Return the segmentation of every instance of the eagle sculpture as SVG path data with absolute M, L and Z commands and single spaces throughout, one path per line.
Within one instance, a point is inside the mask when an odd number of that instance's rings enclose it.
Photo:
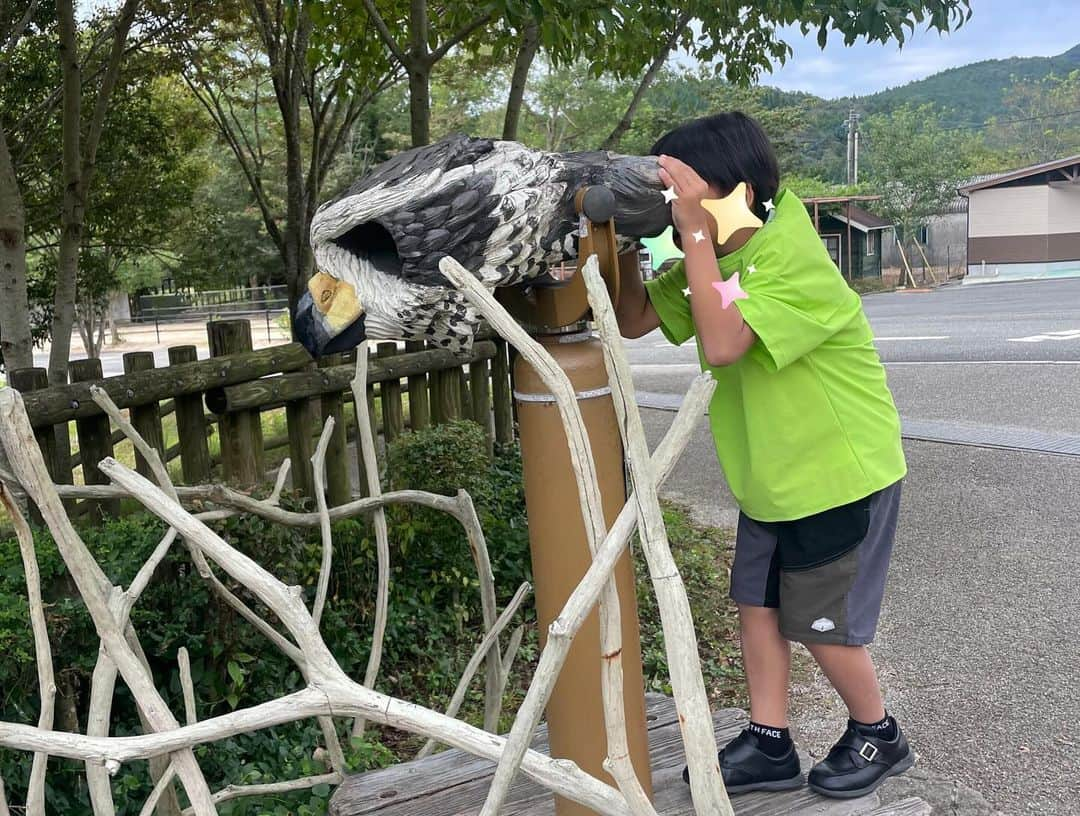
M 639 238 L 660 235 L 672 221 L 655 157 L 630 157 L 603 151 L 560 153 L 536 151 L 517 143 L 456 135 L 432 145 L 402 152 L 360 178 L 341 195 L 319 207 L 310 227 L 316 269 L 293 317 L 297 336 L 314 356 L 350 349 L 366 338 L 425 340 L 457 352 L 468 350 L 479 327 L 479 316 L 438 270 L 439 260 L 450 255 L 489 287 L 554 284 L 547 270 L 576 257 L 579 220 L 574 204 L 576 192 L 584 186 L 604 185 L 613 195 L 619 252 L 635 248 Z

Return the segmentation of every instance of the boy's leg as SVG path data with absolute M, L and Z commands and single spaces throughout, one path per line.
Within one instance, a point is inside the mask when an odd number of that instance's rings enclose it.
M 901 773 L 912 765 L 915 758 L 899 726 L 884 710 L 877 676 L 866 645 L 873 639 L 881 607 L 896 525 L 901 485 L 896 484 L 869 497 L 869 503 L 859 502 L 795 523 L 792 538 L 780 541 L 782 567 L 780 582 L 780 628 L 785 637 L 804 643 L 847 705 L 851 716 L 845 732 L 822 761 L 812 768 L 807 782 L 813 790 L 831 797 L 854 798 L 871 792 L 888 777 Z M 853 535 L 862 535 L 854 547 L 829 560 L 811 561 L 831 539 L 845 545 Z M 791 560 L 806 557 L 805 565 Z
M 740 619 L 742 654 L 749 695 L 752 721 L 777 728 L 786 728 L 788 724 L 787 718 L 790 666 L 790 642 L 780 634 L 777 609 L 739 603 L 738 607 Z
M 807 643 L 806 646 L 845 703 L 853 720 L 863 723 L 875 723 L 886 717 L 876 672 L 866 646 L 853 646 Z
M 776 554 L 777 539 L 774 525 L 761 524 L 741 515 L 739 522 L 735 558 L 731 576 L 731 596 L 739 608 L 743 658 L 751 702 L 751 724 L 724 747 L 718 757 L 725 786 L 731 794 L 759 790 L 789 790 L 805 784 L 798 757 L 787 728 L 787 701 L 790 665 L 790 643 L 780 635 L 778 615 L 779 569 Z M 684 780 L 688 781 L 688 773 L 684 770 Z

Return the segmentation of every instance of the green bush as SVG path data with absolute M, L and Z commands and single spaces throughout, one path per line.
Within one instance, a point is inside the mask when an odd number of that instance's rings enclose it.
M 389 515 L 392 572 L 390 609 L 379 690 L 439 708 L 447 702 L 474 647 L 480 608 L 475 570 L 460 524 L 444 516 L 395 507 Z M 303 681 L 295 667 L 213 594 L 192 568 L 189 557 L 179 542 L 158 570 L 132 615 L 158 686 L 175 712 L 183 707 L 175 654 L 182 645 L 190 652 L 200 720 L 262 702 L 302 688 Z M 513 446 L 487 461 L 482 433 L 471 423 L 452 423 L 424 432 L 406 434 L 390 449 L 392 484 L 407 470 L 410 487 L 452 493 L 455 478 L 470 487 L 487 537 L 501 605 L 530 573 L 520 460 Z M 334 568 L 321 632 L 343 668 L 352 677 L 363 677 L 370 649 L 377 575 L 374 535 L 368 518 L 336 522 Z M 77 598 L 49 533 L 38 531 L 36 541 L 60 692 L 70 695 L 83 729 L 98 638 L 85 609 Z M 311 756 L 322 738 L 316 723 L 304 721 L 198 748 L 196 752 L 212 786 L 290 778 L 325 771 Z M 37 719 L 38 693 L 22 566 L 16 540 L 0 540 L 0 715 L 0 721 L 33 722 Z M 287 583 L 303 587 L 311 603 L 322 553 L 318 529 L 291 529 L 247 515 L 214 525 L 218 533 Z M 81 530 L 84 541 L 112 582 L 125 587 L 165 532 L 162 522 L 141 513 Z M 47 794 L 50 812 L 90 816 L 81 764 L 51 759 Z M 223 814 L 323 814 L 329 791 L 321 789 L 265 799 L 243 799 L 221 805 Z M 366 740 L 347 746 L 349 765 L 358 770 L 385 765 L 418 745 L 372 728 Z M 146 763 L 130 763 L 113 781 L 118 814 L 137 814 L 150 788 Z M 22 801 L 29 775 L 30 755 L 0 750 L 0 771 L 13 801 Z M 139 724 L 129 692 L 119 682 L 114 705 L 113 734 L 137 733 Z M 480 716 L 479 692 L 474 692 L 462 714 L 476 723 Z M 271 614 L 239 587 L 230 586 L 265 616 Z M 283 506 L 299 507 L 298 500 L 285 496 Z
M 409 488 L 453 496 L 461 488 L 473 494 L 484 484 L 489 462 L 487 457 L 483 430 L 479 424 L 466 420 L 456 420 L 451 422 L 430 427 L 398 437 L 389 448 L 387 464 L 392 486 L 396 489 Z

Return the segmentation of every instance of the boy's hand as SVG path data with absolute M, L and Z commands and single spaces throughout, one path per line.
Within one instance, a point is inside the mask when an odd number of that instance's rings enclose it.
M 659 175 L 663 184 L 674 189 L 678 197 L 672 203 L 672 213 L 674 224 L 684 241 L 695 232 L 701 231 L 710 236 L 711 230 L 707 212 L 701 205 L 702 199 L 710 197 L 711 193 L 708 183 L 701 178 L 695 170 L 677 158 L 661 154 L 658 161 L 660 166 Z

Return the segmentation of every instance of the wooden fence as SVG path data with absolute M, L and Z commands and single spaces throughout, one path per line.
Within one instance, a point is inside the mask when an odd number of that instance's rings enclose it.
M 210 359 L 198 360 L 194 345 L 170 347 L 168 367 L 156 368 L 152 352 L 133 352 L 123 355 L 125 374 L 103 379 L 100 359 L 73 360 L 69 365 L 69 385 L 48 387 L 44 368 L 15 370 L 9 373 L 9 385 L 21 392 L 40 447 L 55 483 L 72 484 L 74 468 L 81 468 L 84 484 L 106 484 L 108 480 L 97 467 L 123 438 L 91 397 L 91 385 L 102 387 L 119 407 L 128 409 L 131 423 L 167 462 L 179 459 L 182 485 L 214 482 L 214 468 L 220 464 L 220 480 L 242 487 L 251 487 L 266 478 L 265 452 L 288 446 L 293 487 L 306 495 L 312 495 L 311 457 L 325 418 L 335 416 L 336 428 L 327 457 L 328 502 L 336 506 L 352 499 L 348 440 L 356 435 L 344 420 L 345 405 L 354 399 L 350 387 L 355 365 L 354 352 L 325 357 L 316 363 L 298 342 L 253 351 L 250 324 L 246 319 L 207 322 Z M 513 440 L 512 401 L 506 343 L 483 335 L 465 359 L 423 343 L 407 343 L 403 353 L 394 342 L 379 343 L 369 362 L 367 398 L 374 432 L 389 444 L 407 428 L 418 429 L 460 418 L 473 419 L 484 428 L 490 447 Z M 264 439 L 261 413 L 284 408 L 287 432 Z M 162 418 L 174 415 L 178 442 L 165 449 Z M 83 503 L 102 514 L 116 514 L 118 507 L 108 500 Z M 360 493 L 367 493 L 363 461 L 357 452 Z M 221 453 L 212 457 L 209 439 L 216 425 Z M 79 449 L 72 454 L 69 423 L 74 421 Z M 136 469 L 152 479 L 147 462 L 136 455 Z

